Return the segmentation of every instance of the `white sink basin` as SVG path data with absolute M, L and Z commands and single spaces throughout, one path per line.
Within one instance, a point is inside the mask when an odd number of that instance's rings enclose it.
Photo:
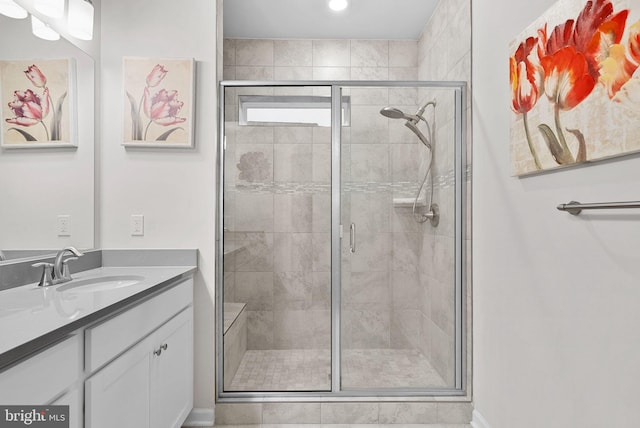
M 111 276 L 106 276 L 74 280 L 58 287 L 56 291 L 63 292 L 86 293 L 101 291 L 108 291 L 118 289 L 135 285 L 144 280 L 144 277 L 136 275 L 115 275 Z

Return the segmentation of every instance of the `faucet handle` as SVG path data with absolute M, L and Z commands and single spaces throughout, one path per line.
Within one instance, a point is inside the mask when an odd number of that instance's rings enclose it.
M 42 273 L 41 278 L 38 284 L 39 287 L 45 287 L 49 286 L 53 284 L 52 274 L 53 268 L 53 264 L 46 262 L 41 262 L 33 264 L 32 263 L 32 267 L 42 267 L 43 269 Z
M 69 269 L 68 262 L 76 260 L 78 260 L 78 257 L 70 257 L 68 258 L 63 260 L 62 265 L 62 279 L 69 281 L 72 279 L 71 276 Z

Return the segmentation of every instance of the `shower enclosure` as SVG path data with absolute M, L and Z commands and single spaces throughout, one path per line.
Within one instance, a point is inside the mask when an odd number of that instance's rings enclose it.
M 390 397 L 464 394 L 466 379 L 465 283 L 466 185 L 466 84 L 462 82 L 315 81 L 303 82 L 223 81 L 220 87 L 220 120 L 217 245 L 217 393 L 220 401 L 330 397 Z

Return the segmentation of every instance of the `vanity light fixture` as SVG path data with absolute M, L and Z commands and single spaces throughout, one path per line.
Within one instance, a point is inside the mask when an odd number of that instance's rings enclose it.
M 65 0 L 35 0 L 34 5 L 36 10 L 46 16 L 52 18 L 59 18 L 63 17 L 64 13 L 65 5 Z
M 94 7 L 91 0 L 69 0 L 68 11 L 68 30 L 70 35 L 81 40 L 92 40 L 93 36 Z
M 11 18 L 19 19 L 23 19 L 28 16 L 28 12 L 12 0 L 0 0 L 0 14 L 4 15 Z
M 32 33 L 36 36 L 42 39 L 51 41 L 55 41 L 60 39 L 60 35 L 55 31 L 47 24 L 43 22 L 31 14 Z
M 330 0 L 329 3 L 329 7 L 334 11 L 341 11 L 347 8 L 348 4 L 348 0 Z

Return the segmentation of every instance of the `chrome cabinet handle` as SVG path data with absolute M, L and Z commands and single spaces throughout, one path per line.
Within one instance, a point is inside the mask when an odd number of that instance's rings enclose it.
M 157 356 L 159 356 L 161 355 L 163 350 L 167 350 L 168 346 L 168 344 L 164 343 L 166 344 L 161 345 L 158 349 L 153 351 L 153 354 Z
M 355 223 L 351 223 L 350 228 L 350 250 L 351 254 L 356 252 L 356 227 Z

